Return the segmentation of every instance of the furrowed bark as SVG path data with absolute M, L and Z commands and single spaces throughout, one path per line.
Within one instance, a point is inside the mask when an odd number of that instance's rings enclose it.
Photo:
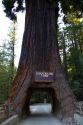
M 67 81 L 63 72 L 60 59 L 58 47 L 57 34 L 57 28 L 58 10 L 58 4 L 57 0 L 56 1 L 56 6 L 54 7 L 52 7 L 51 3 L 46 0 L 26 0 L 26 10 L 25 25 L 25 29 L 24 33 L 23 40 L 21 55 L 18 69 L 17 74 L 14 80 L 12 88 L 10 92 L 8 101 L 9 105 L 11 102 L 13 106 L 13 113 L 15 113 L 22 114 L 23 110 L 26 110 L 26 103 L 28 108 L 29 104 L 30 103 L 28 103 L 30 99 L 31 93 L 29 89 L 30 88 L 32 87 L 34 90 L 34 86 L 37 88 L 41 87 L 44 88 L 52 88 L 54 91 L 55 96 L 53 96 L 53 109 L 56 110 L 56 106 L 58 103 L 59 102 L 60 105 L 59 110 L 59 115 L 68 117 L 69 116 L 73 116 L 74 112 L 74 97 L 67 83 Z M 53 72 L 54 76 L 54 82 L 48 85 L 44 83 L 43 84 L 39 83 L 39 85 L 35 84 L 34 81 L 33 75 L 35 71 L 48 72 Z M 70 105 L 67 104 L 70 102 Z M 58 101 L 56 101 L 57 98 Z M 28 102 L 25 101 L 28 100 Z

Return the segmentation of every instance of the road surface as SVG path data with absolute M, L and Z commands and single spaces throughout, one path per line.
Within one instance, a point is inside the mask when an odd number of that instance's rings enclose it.
M 52 113 L 51 115 L 51 105 L 49 104 L 37 104 L 39 105 L 34 105 L 30 106 L 31 114 L 28 118 L 27 116 L 27 119 L 22 120 L 20 123 L 20 125 L 67 125 L 63 123 L 62 124 L 60 120 L 56 118 Z M 75 114 L 74 117 L 78 124 L 79 125 L 83 125 L 83 117 L 77 114 Z
M 59 120 L 56 118 L 54 118 L 56 117 L 51 114 L 51 105 L 50 104 L 46 105 L 45 104 L 43 105 L 39 104 L 41 105 L 36 105 L 30 106 L 31 111 L 31 115 L 25 120 L 21 121 L 20 125 L 64 125 L 59 121 L 61 120 Z

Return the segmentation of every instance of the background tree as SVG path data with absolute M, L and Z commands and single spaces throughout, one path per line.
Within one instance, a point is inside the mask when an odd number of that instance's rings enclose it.
M 66 26 L 65 27 L 61 33 L 59 34 L 59 38 L 60 48 L 62 52 L 63 47 L 61 35 L 64 31 L 64 37 L 66 46 L 64 48 L 66 53 L 65 53 L 67 58 L 66 59 L 67 63 L 64 63 L 64 58 L 62 59 L 62 63 L 67 67 L 67 71 L 70 85 L 74 92 L 78 100 L 83 100 L 82 89 L 83 89 L 82 85 L 83 79 L 82 81 L 83 73 L 83 62 L 82 64 L 83 58 L 83 48 L 82 50 L 83 42 L 83 37 L 82 33 L 83 29 L 83 22 L 80 22 L 80 18 L 79 21 L 77 18 L 77 21 L 75 17 L 75 19 L 73 17 L 72 23 Z M 61 56 L 64 57 L 64 56 L 63 52 Z M 75 20 L 75 22 L 73 21 Z
M 8 33 L 9 39 L 9 43 L 8 41 L 9 46 L 8 47 L 10 55 L 10 78 L 12 82 L 14 78 L 14 72 L 15 64 L 14 66 L 15 56 L 15 52 L 16 38 L 16 21 L 13 21 L 9 30 L 9 35 Z
M 9 63 L 8 57 L 6 51 L 6 44 L 5 44 L 1 47 L 0 48 L 0 103 L 3 103 L 5 99 L 7 99 L 8 90 L 9 82 L 9 75 L 8 71 Z M 7 81 L 7 85 L 6 83 Z
M 75 96 L 76 94 L 78 100 L 83 100 L 82 91 L 82 87 L 83 89 L 82 85 L 83 69 L 83 65 L 82 61 L 83 59 L 82 48 L 79 46 L 82 46 L 83 42 L 82 43 L 82 38 L 83 40 L 81 32 L 83 27 L 81 23 L 81 28 L 79 23 L 77 26 L 77 24 L 75 25 L 73 25 L 68 28 L 70 28 L 69 31 L 70 32 L 67 38 L 71 40 L 69 40 L 70 42 L 69 50 L 68 54 L 69 52 L 68 56 L 69 54 L 68 59 L 68 64 L 71 69 L 69 72 L 69 74 L 73 74 L 69 76 L 71 80 L 70 79 L 71 87 L 73 87 L 73 89 L 75 93 Z M 67 32 L 68 34 L 68 29 Z
M 9 90 L 11 86 L 11 84 L 13 80 L 16 73 L 16 68 L 14 64 L 15 53 L 14 48 L 15 50 L 16 36 L 16 30 L 15 26 L 16 28 L 15 24 L 16 25 L 14 21 L 11 25 L 10 32 L 9 30 L 8 37 L 9 37 L 8 40 L 5 40 L 3 45 L 1 46 L 0 47 L 0 103 L 4 103 L 5 101 L 6 100 L 7 100 Z

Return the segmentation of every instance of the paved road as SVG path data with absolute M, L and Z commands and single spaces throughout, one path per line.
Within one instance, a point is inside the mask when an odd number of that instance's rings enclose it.
M 31 114 L 28 118 L 22 121 L 21 121 L 20 125 L 64 125 L 66 124 L 62 124 L 60 120 L 59 120 L 52 114 L 51 113 L 51 105 L 49 104 L 42 104 L 44 105 L 40 104 L 38 105 L 36 105 L 30 106 L 30 109 L 32 113 Z M 79 115 L 75 114 L 74 116 L 76 121 L 77 121 L 78 125 L 83 125 L 83 117 Z
M 20 125 L 64 125 L 56 118 L 54 118 L 56 117 L 51 114 L 51 105 L 50 104 L 48 105 L 38 105 L 34 106 L 36 105 L 30 107 L 32 113 L 31 116 L 29 116 L 26 120 L 22 121 Z
M 30 116 L 27 120 L 23 121 L 22 122 L 20 125 L 62 125 L 60 121 L 53 116 L 51 115 L 41 115 L 39 116 L 35 115 L 37 116 L 34 115 L 32 116 Z

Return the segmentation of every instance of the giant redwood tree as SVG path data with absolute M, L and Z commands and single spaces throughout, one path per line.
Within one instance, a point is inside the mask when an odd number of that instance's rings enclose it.
M 50 91 L 53 101 L 53 111 L 56 112 L 58 104 L 58 108 L 57 115 L 65 117 L 65 116 L 68 117 L 73 116 L 74 112 L 74 97 L 69 87 L 63 71 L 62 68 L 60 59 L 59 54 L 57 36 L 57 27 L 58 29 L 57 22 L 59 14 L 59 2 L 61 5 L 61 7 L 65 16 L 66 17 L 68 13 L 72 13 L 76 15 L 77 17 L 81 17 L 82 12 L 83 8 L 83 1 L 81 0 L 77 1 L 77 0 L 30 0 L 3 0 L 3 2 L 5 9 L 6 14 L 10 19 L 15 20 L 16 18 L 16 13 L 25 9 L 24 8 L 23 6 L 25 2 L 26 17 L 25 15 L 25 27 L 22 46 L 21 55 L 17 72 L 17 74 L 13 82 L 12 88 L 11 89 L 9 93 L 9 97 L 7 103 L 7 104 L 11 110 L 12 108 L 12 114 L 17 114 L 15 113 L 21 114 L 25 112 L 29 113 L 29 103 L 31 95 L 33 89 L 41 88 Z M 40 82 L 43 80 L 42 79 L 46 80 L 46 77 L 50 77 L 49 74 L 53 77 L 52 81 L 49 82 L 49 78 L 46 83 L 46 81 Z M 36 77 L 38 77 L 37 75 L 41 76 L 40 80 L 39 81 L 35 81 Z M 42 74 L 44 75 L 42 78 Z

